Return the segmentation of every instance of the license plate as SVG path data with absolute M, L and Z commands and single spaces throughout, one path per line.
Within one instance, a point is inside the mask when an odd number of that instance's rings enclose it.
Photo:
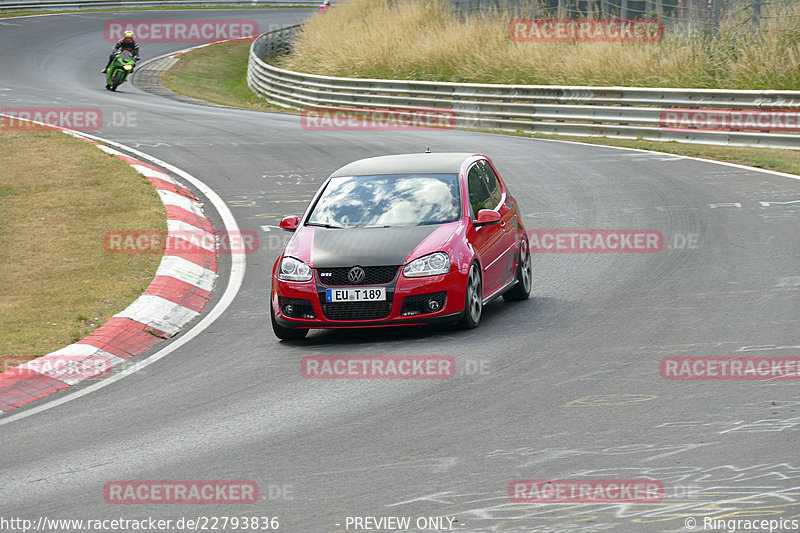
M 327 289 L 326 294 L 326 298 L 328 302 L 349 302 L 372 301 L 386 301 L 386 292 L 385 287 L 378 287 L 376 288 L 362 288 L 356 289 L 352 288 L 340 289 Z

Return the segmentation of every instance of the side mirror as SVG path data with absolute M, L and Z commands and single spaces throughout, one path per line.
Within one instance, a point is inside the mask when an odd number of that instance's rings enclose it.
M 279 222 L 279 227 L 285 230 L 291 231 L 295 231 L 298 226 L 299 220 L 298 216 L 294 215 L 290 215 L 281 219 L 280 224 Z
M 499 213 L 495 211 L 486 209 L 481 209 L 477 214 L 476 221 L 474 222 L 474 226 L 477 227 L 496 224 L 500 223 L 501 217 Z

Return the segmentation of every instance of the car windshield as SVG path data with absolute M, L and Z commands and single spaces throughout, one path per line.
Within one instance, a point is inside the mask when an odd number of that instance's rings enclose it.
M 400 174 L 396 175 L 367 175 L 332 178 L 308 218 L 308 224 L 329 227 L 356 227 L 440 224 L 458 220 L 461 215 L 461 199 L 458 174 Z

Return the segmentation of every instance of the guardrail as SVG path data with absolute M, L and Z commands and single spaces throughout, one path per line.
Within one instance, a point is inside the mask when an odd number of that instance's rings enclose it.
M 800 91 L 688 89 L 656 88 L 512 85 L 345 78 L 307 74 L 279 68 L 267 62 L 291 50 L 290 42 L 300 26 L 292 26 L 260 35 L 251 46 L 247 76 L 248 88 L 272 104 L 295 109 L 326 107 L 339 108 L 382 109 L 433 108 L 451 110 L 457 127 L 581 136 L 599 136 L 726 145 L 800 149 Z M 747 123 L 735 130 L 716 127 L 701 129 L 673 128 L 665 126 L 665 114 L 680 109 L 709 113 L 710 118 L 717 116 L 722 120 L 731 113 L 779 110 L 773 116 L 784 116 L 785 123 L 793 121 L 795 132 L 777 131 L 765 130 L 765 125 Z
M 67 0 L 57 1 L 49 0 L 16 0 L 12 1 L 0 1 L 0 12 L 35 10 L 100 9 L 117 7 L 130 8 L 155 7 L 196 7 L 219 6 L 242 7 L 314 7 L 320 4 L 321 0 L 254 0 L 246 1 L 228 0 L 208 1 L 186 0 L 173 0 L 169 1 L 157 0 L 124 1 L 92 0 L 73 1 Z
M 285 27 L 262 34 L 259 38 L 254 41 L 251 47 L 250 53 L 251 59 L 254 53 L 258 57 L 269 58 L 273 58 L 291 53 L 291 42 L 295 36 L 301 25 L 298 24 Z M 248 63 L 248 85 L 249 81 L 250 66 Z M 263 38 L 268 35 L 270 38 Z

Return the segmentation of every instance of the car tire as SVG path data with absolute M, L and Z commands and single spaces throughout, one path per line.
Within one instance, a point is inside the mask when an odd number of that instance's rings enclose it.
M 478 326 L 482 315 L 482 283 L 480 273 L 480 269 L 477 263 L 473 263 L 470 268 L 466 285 L 465 304 L 463 316 L 459 322 L 459 326 L 464 329 L 471 329 Z
M 272 309 L 272 304 L 270 304 L 270 314 L 273 331 L 278 338 L 282 340 L 301 340 L 305 338 L 308 333 L 308 329 L 297 329 L 284 327 L 277 323 L 274 313 Z
M 503 298 L 507 301 L 521 301 L 529 298 L 531 290 L 532 280 L 532 263 L 531 256 L 527 239 L 523 238 L 520 243 L 520 254 L 516 271 L 516 278 L 517 282 L 513 288 L 503 294 Z

